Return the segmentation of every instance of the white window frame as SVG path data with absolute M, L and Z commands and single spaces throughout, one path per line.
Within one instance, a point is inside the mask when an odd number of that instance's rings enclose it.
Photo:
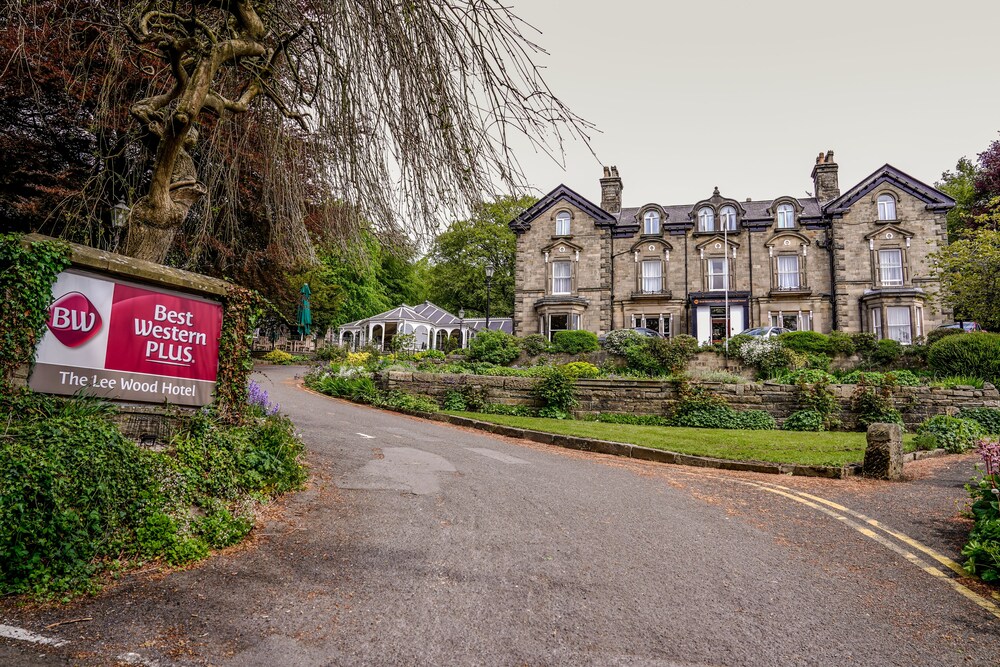
M 880 285 L 888 287 L 898 287 L 904 285 L 903 252 L 902 248 L 883 248 L 878 250 L 879 266 L 879 281 Z M 898 264 L 891 264 L 886 261 L 887 257 L 898 258 Z
M 645 294 L 655 294 L 663 291 L 663 267 L 662 260 L 643 260 L 641 263 L 641 291 Z
M 707 258 L 708 291 L 727 291 L 729 282 L 729 263 L 728 258 L 723 257 Z M 714 272 L 713 267 L 717 261 L 722 263 L 722 272 Z M 722 287 L 715 287 L 715 277 L 722 277 Z
M 660 217 L 658 211 L 647 211 L 644 215 L 644 234 L 660 234 Z
M 566 260 L 552 261 L 552 294 L 557 295 L 567 295 L 572 293 L 572 265 L 570 261 Z M 565 266 L 565 275 L 559 275 L 563 268 Z
M 720 211 L 720 230 L 724 229 L 728 229 L 728 231 L 737 231 L 737 213 L 735 207 L 731 206 L 724 206 Z
M 882 326 L 881 307 L 871 309 L 871 317 L 872 331 L 877 340 L 882 338 Z
M 892 195 L 886 194 L 882 194 L 877 197 L 878 220 L 883 221 L 893 221 L 897 220 L 896 200 Z
M 801 288 L 801 262 L 800 257 L 796 254 L 785 254 L 776 256 L 776 272 L 778 281 L 777 288 L 780 290 L 793 290 Z M 788 260 L 794 260 L 794 271 L 788 270 L 787 266 Z
M 911 311 L 908 306 L 888 306 L 885 308 L 886 314 L 886 337 L 897 341 L 904 345 L 908 345 L 912 344 L 912 320 Z M 901 316 L 905 314 L 905 319 Z
M 790 229 L 795 227 L 794 208 L 791 204 L 782 204 L 777 207 L 777 228 L 782 229 Z
M 715 215 L 714 210 L 710 207 L 702 207 L 698 213 L 698 217 L 699 223 L 698 228 L 700 232 L 710 232 L 715 231 Z
M 569 236 L 571 233 L 571 217 L 570 212 L 562 211 L 556 214 L 555 233 L 556 236 Z

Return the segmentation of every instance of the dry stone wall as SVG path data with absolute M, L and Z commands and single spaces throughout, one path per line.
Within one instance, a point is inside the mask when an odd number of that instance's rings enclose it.
M 622 379 L 581 379 L 576 382 L 577 416 L 604 412 L 651 415 L 670 415 L 680 398 L 677 387 L 673 383 L 656 380 Z M 441 401 L 448 392 L 468 387 L 483 391 L 490 402 L 510 405 L 541 406 L 533 393 L 535 378 L 479 376 L 475 375 L 388 371 L 378 377 L 380 388 L 427 396 Z M 963 408 L 982 407 L 1000 408 L 1000 392 L 992 385 L 986 384 L 983 389 L 964 388 L 900 387 L 895 391 L 895 404 L 902 414 L 906 427 L 911 430 L 927 418 L 939 414 L 953 415 Z M 767 411 L 780 423 L 797 409 L 797 390 L 795 386 L 765 382 L 740 384 L 698 383 L 713 393 L 723 397 L 736 410 L 758 409 Z M 842 408 L 841 418 L 846 429 L 855 428 L 856 416 L 850 410 L 851 395 L 855 389 L 855 385 L 830 385 Z

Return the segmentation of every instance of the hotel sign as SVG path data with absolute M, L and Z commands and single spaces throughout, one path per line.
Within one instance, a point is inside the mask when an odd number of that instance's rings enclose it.
M 53 287 L 53 297 L 45 333 L 37 348 L 36 363 L 28 384 L 34 391 L 66 395 L 82 394 L 117 400 L 199 406 L 212 402 L 218 367 L 218 353 L 222 319 L 222 306 L 218 302 L 181 293 L 142 286 L 72 269 L 62 272 Z

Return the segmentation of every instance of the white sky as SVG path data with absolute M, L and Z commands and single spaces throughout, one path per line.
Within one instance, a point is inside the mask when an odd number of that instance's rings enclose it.
M 974 159 L 1000 131 L 1000 58 L 995 31 L 1000 19 L 1000 2 L 980 0 L 929 1 L 925 0 L 829 0 L 823 3 L 787 0 L 642 1 L 638 0 L 513 0 L 513 11 L 543 33 L 531 36 L 551 54 L 537 57 L 554 92 L 576 112 L 599 127 L 591 142 L 603 165 L 617 165 L 624 183 L 624 205 L 691 203 L 710 196 L 714 185 L 733 199 L 803 196 L 813 188 L 809 174 L 819 151 L 834 150 L 844 190 L 886 162 L 931 184 L 963 154 Z M 528 181 L 542 194 L 563 183 L 599 203 L 601 167 L 582 144 L 568 147 L 565 172 L 545 156 L 518 150 Z

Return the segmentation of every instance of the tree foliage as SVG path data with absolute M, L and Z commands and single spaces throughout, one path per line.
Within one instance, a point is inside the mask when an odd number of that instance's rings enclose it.
M 491 316 L 508 317 L 513 314 L 516 237 L 509 227 L 510 221 L 537 201 L 533 196 L 518 197 L 506 196 L 477 207 L 472 218 L 452 222 L 445 231 L 437 236 L 430 254 L 431 261 L 428 271 L 430 301 L 456 314 L 461 307 L 471 316 L 484 316 L 486 309 L 486 266 L 492 263 L 495 268 L 490 290 L 491 304 Z
M 993 229 L 980 229 L 940 249 L 934 256 L 936 276 L 941 282 L 939 297 L 947 305 L 952 307 L 958 319 L 978 321 L 986 330 L 1000 331 L 1000 232 Z
M 60 212 L 44 219 L 62 233 L 86 217 L 81 235 L 107 238 L 110 205 L 121 198 L 133 206 L 125 248 L 133 255 L 156 260 L 193 256 L 209 265 L 240 241 L 273 260 L 257 262 L 260 276 L 274 260 L 310 259 L 308 220 L 327 213 L 317 202 L 334 199 L 349 203 L 356 226 L 368 219 L 377 231 L 431 232 L 442 213 L 466 210 L 499 184 L 515 191 L 524 185 L 510 147 L 513 134 L 524 135 L 538 147 L 560 155 L 563 137 L 582 136 L 588 127 L 552 94 L 532 60 L 541 50 L 523 34 L 527 26 L 496 0 L 399 3 L 383 0 L 26 0 L 12 4 L 0 21 L 5 59 L 0 61 L 1 135 L 20 145 L 44 147 L 37 160 L 15 175 L 0 211 Z

